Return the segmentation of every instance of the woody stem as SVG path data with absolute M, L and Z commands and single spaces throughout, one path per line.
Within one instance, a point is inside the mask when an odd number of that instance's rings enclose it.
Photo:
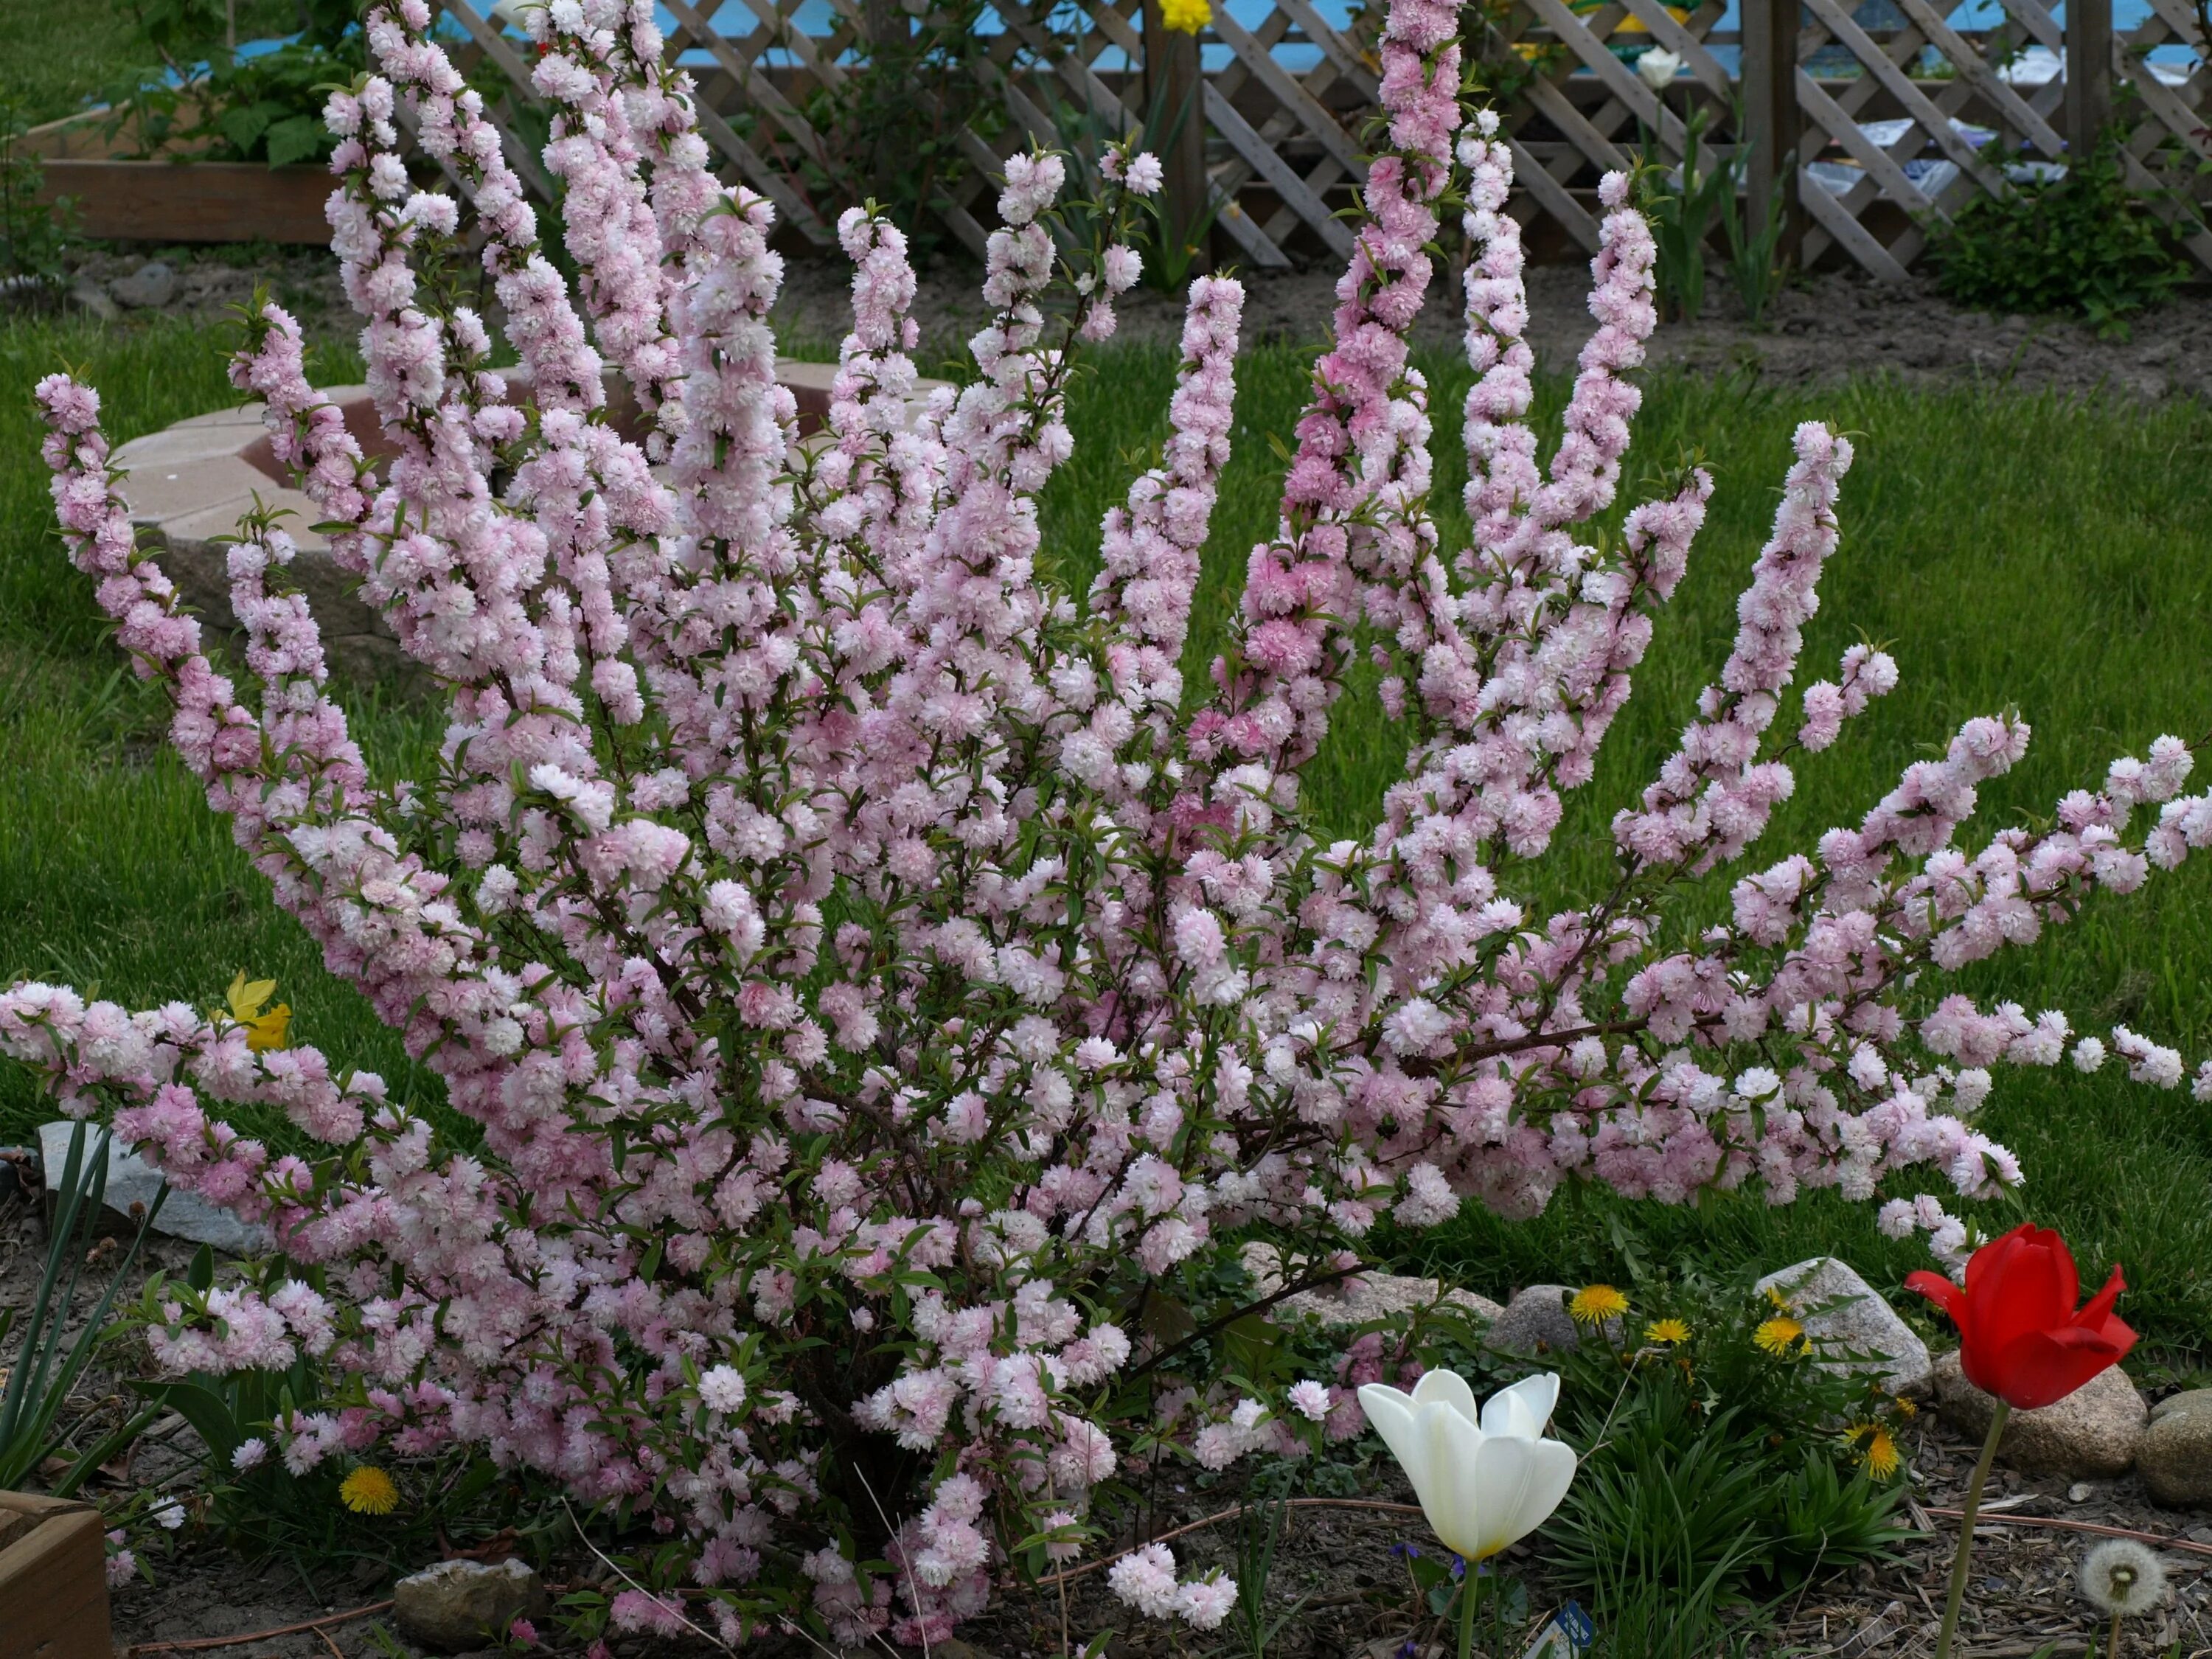
M 1936 1644 L 1935 1659 L 1949 1659 L 1968 1573 L 1975 1526 L 1983 1490 L 2011 1409 L 2007 1401 L 1997 1400 L 1988 1434 L 1974 1469 L 1962 1505 L 1960 1536 L 1954 1556 L 1946 1604 Z

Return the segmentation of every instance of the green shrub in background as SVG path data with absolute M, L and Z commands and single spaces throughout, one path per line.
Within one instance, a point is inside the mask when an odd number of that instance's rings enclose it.
M 2189 273 L 2173 232 L 2126 186 L 2114 137 L 2057 179 L 2021 180 L 2002 197 L 1978 196 L 1948 222 L 1931 225 L 1929 248 L 1942 292 L 1959 303 L 1993 312 L 2073 314 L 2106 334 L 2124 335 L 2127 317 L 2161 301 Z
M 203 159 L 283 165 L 323 160 L 336 142 L 324 129 L 321 112 L 331 86 L 349 83 L 366 68 L 366 44 L 359 28 L 356 0 L 296 0 L 296 38 L 272 52 L 243 58 L 226 42 L 230 22 L 221 0 L 136 0 L 132 9 L 144 49 L 154 60 L 133 67 L 110 88 L 111 131 L 128 130 L 148 155 L 188 133 Z
M 820 159 L 780 153 L 757 122 L 747 128 L 770 154 L 771 163 L 797 164 L 803 185 L 832 221 L 842 210 L 874 200 L 906 232 L 917 252 L 933 250 L 947 240 L 939 210 L 972 167 L 961 149 L 963 131 L 988 142 L 1003 126 L 1006 117 L 988 58 L 989 37 L 980 31 L 985 0 L 941 0 L 915 17 L 899 5 L 872 6 L 865 57 L 835 86 L 821 86 L 808 98 L 804 112 L 823 140 Z

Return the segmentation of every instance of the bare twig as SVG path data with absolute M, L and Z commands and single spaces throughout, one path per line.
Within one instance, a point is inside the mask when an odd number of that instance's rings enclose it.
M 658 1603 L 665 1604 L 668 1599 L 647 1589 L 591 1541 L 564 1495 L 560 1501 L 579 1538 L 597 1559 L 632 1589 Z M 734 1655 L 736 1650 L 718 1636 L 702 1630 L 683 1614 L 680 1596 L 676 1601 L 675 1616 L 687 1629 L 725 1652 Z
M 924 1659 L 928 1659 L 930 1647 L 922 1615 L 922 1600 L 904 1549 L 900 1549 L 900 1565 L 906 1579 L 915 1611 Z M 884 1528 L 887 1539 L 896 1545 L 897 1532 L 870 1482 L 855 1463 L 852 1471 L 866 1492 Z M 885 1651 L 896 1658 L 896 1653 L 889 1642 L 878 1635 L 877 1640 Z
M 242 1645 L 284 1635 L 312 1632 L 321 1635 L 325 1626 L 348 1622 L 388 1610 L 393 1603 L 387 1600 L 340 1613 L 327 1614 L 317 1620 L 250 1633 L 224 1637 L 149 1641 L 135 1644 L 122 1650 L 125 1659 L 137 1659 L 141 1656 L 170 1652 L 209 1650 Z
M 2212 1546 L 2182 1538 L 2060 1517 L 1984 1512 L 1976 1517 L 1976 1525 L 1997 1525 L 2041 1526 L 2134 1540 L 2164 1549 L 2212 1557 Z M 1924 1511 L 1928 1516 L 1952 1521 L 1963 1520 L 1961 1510 L 1932 1507 Z

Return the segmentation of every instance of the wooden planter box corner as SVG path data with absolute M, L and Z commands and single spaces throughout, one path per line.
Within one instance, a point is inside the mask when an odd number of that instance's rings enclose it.
M 0 1490 L 0 1659 L 112 1659 L 102 1518 L 95 1508 L 80 1502 Z

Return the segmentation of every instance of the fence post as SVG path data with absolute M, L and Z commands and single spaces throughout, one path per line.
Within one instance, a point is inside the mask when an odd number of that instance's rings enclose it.
M 909 21 L 896 0 L 864 0 L 862 10 L 863 31 L 870 46 L 880 49 L 894 46 L 907 37 L 910 31 Z
M 1803 219 L 1798 203 L 1797 165 L 1808 158 L 1799 153 L 1784 171 L 1783 161 L 1801 149 L 1803 128 L 1796 89 L 1801 0 L 1742 0 L 1741 94 L 1745 109 L 1741 140 L 1751 147 L 1746 174 L 1747 219 L 1754 234 L 1764 231 L 1778 180 L 1781 185 L 1782 230 L 1776 245 L 1777 258 L 1785 265 L 1796 260 Z
M 2093 155 L 2102 133 L 2112 118 L 2112 52 L 2113 24 L 2112 0 L 2065 0 L 2064 43 L 2065 46 L 2064 87 L 2065 137 L 2070 155 L 2080 159 Z
M 1204 147 L 1206 127 L 1199 44 L 1196 34 L 1165 27 L 1161 17 L 1162 0 L 1145 0 L 1142 40 L 1147 109 L 1158 130 L 1146 132 L 1144 144 L 1159 156 L 1164 167 L 1162 235 L 1177 245 L 1200 242 L 1191 269 L 1200 272 L 1212 268 L 1204 243 L 1210 239 L 1194 234 L 1206 210 L 1207 187 Z

